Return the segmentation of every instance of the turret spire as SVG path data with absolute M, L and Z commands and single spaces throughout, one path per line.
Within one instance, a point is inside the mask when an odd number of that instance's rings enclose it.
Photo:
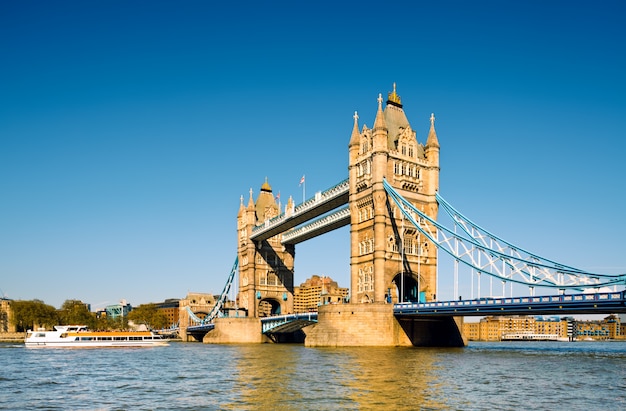
M 396 84 L 394 81 L 393 86 L 393 91 L 389 93 L 388 94 L 388 99 L 387 103 L 390 104 L 397 106 L 401 108 L 402 107 L 401 100 L 400 96 L 397 94 L 396 89 Z
M 430 122 L 431 124 L 426 144 L 427 147 L 439 147 L 438 139 L 437 136 L 434 125 L 435 119 L 434 113 L 431 113 Z
M 248 208 L 252 208 L 253 210 L 254 206 L 253 194 L 253 190 L 251 187 L 250 189 L 250 196 L 248 204 Z
M 353 116 L 354 120 L 354 124 L 351 137 L 349 144 L 349 147 L 355 145 L 359 145 L 360 135 L 358 127 L 358 119 L 359 117 L 357 111 L 355 111 Z
M 386 129 L 386 125 L 382 108 L 382 94 L 379 93 L 378 100 L 377 98 L 378 104 L 378 110 L 376 116 L 376 118 L 374 124 L 374 130 L 381 129 Z

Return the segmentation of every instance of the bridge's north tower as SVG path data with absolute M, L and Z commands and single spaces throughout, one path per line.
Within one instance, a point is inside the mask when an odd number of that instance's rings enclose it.
M 439 187 L 439 145 L 434 126 L 434 114 L 430 120 L 430 128 L 425 145 L 418 142 L 414 131 L 408 121 L 394 83 L 394 89 L 389 95 L 384 110 L 381 96 L 379 95 L 377 112 L 372 130 L 365 125 L 359 130 L 358 117 L 355 112 L 353 129 L 349 145 L 349 200 L 351 219 L 351 303 L 371 303 L 416 301 L 420 298 L 427 301 L 434 300 L 436 293 L 437 260 L 436 247 L 428 243 L 410 223 L 404 224 L 401 211 L 388 201 L 383 184 L 384 178 L 404 197 L 430 217 L 436 220 L 438 209 L 435 194 Z
M 250 240 L 253 228 L 279 215 L 280 207 L 272 193 L 271 187 L 267 181 L 262 185 L 256 203 L 253 199 L 253 193 L 251 188 L 249 201 L 246 207 L 242 196 L 237 218 L 239 273 L 239 284 L 238 303 L 239 307 L 247 310 L 249 317 L 256 318 L 264 316 L 281 314 L 293 312 L 293 274 L 295 249 L 294 245 L 281 244 L 281 234 L 263 241 L 257 242 Z M 292 208 L 294 203 L 290 197 L 287 207 Z

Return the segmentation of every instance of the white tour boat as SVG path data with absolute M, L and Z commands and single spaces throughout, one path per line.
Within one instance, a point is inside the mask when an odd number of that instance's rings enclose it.
M 521 332 L 517 333 L 511 333 L 503 334 L 500 341 L 560 341 L 559 335 L 555 334 L 541 334 L 525 332 Z
M 90 331 L 86 326 L 80 325 L 66 325 L 62 326 L 56 325 L 54 331 L 28 330 L 25 340 L 25 347 L 56 347 L 67 348 L 74 347 L 78 348 L 101 347 L 140 347 L 164 345 L 169 345 L 169 339 L 149 331 Z

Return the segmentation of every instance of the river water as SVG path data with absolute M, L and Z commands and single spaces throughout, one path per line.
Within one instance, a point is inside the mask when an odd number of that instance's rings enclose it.
M 175 342 L 166 347 L 103 349 L 27 349 L 21 344 L 0 344 L 0 409 L 17 410 L 322 410 L 626 410 L 626 342 L 528 342 L 470 343 L 469 347 L 447 349 L 397 348 L 308 348 L 301 345 L 281 344 L 244 345 L 211 345 Z

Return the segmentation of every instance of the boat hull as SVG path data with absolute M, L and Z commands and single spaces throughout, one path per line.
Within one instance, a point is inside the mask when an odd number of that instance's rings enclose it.
M 169 344 L 169 339 L 164 338 L 160 335 L 147 331 L 142 332 L 126 331 L 90 331 L 84 326 L 55 326 L 55 331 L 28 331 L 25 340 L 25 346 L 28 348 L 104 348 L 127 347 L 140 347 L 163 346 Z

